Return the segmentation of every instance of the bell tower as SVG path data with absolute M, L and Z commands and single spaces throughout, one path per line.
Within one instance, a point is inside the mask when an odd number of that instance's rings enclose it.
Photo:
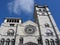
M 35 17 L 35 21 L 38 25 L 40 34 L 40 38 L 41 38 L 42 45 L 47 45 L 52 44 L 56 45 L 54 44 L 58 45 L 57 44 L 59 45 L 59 36 L 58 37 L 59 31 L 54 20 L 48 7 L 49 6 L 44 5 L 46 6 L 41 6 L 35 5 L 34 16 Z M 57 41 L 58 43 L 56 43 L 56 39 Z

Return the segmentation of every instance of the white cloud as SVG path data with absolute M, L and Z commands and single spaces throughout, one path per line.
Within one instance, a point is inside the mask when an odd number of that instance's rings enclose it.
M 33 9 L 34 5 L 34 0 L 15 0 L 13 1 L 8 3 L 8 8 L 11 13 L 12 13 L 12 12 L 16 14 L 20 14 L 22 10 L 23 11 L 27 13 L 31 13 Z

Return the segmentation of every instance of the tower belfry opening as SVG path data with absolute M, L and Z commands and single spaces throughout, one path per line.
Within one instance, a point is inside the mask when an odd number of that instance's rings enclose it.
M 44 42 L 47 39 L 50 42 L 53 37 L 54 38 L 53 41 L 55 41 L 56 38 L 57 38 L 58 44 L 57 45 L 60 45 L 59 39 L 60 40 L 60 37 L 58 35 L 59 35 L 59 31 L 58 28 L 51 14 L 51 13 L 49 9 L 48 6 L 45 5 L 45 6 L 39 6 L 39 5 L 35 5 L 34 16 L 35 17 L 35 22 L 38 24 L 39 30 L 40 31 L 40 36 L 42 41 L 42 45 L 50 45 L 50 43 L 49 44 Z M 52 42 L 52 45 L 56 45 Z M 49 36 L 48 35 L 46 35 L 48 32 Z M 50 37 L 49 39 L 48 37 Z M 50 32 L 47 31 L 50 31 Z M 51 33 L 50 33 L 51 32 Z M 55 43 L 56 43 L 56 42 Z
M 6 17 L 4 22 L 11 23 L 21 23 L 21 19 L 19 18 L 12 18 L 8 17 L 7 19 Z

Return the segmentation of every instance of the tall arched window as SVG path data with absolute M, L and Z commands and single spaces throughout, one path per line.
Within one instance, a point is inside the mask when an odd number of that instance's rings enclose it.
M 10 43 L 10 39 L 7 39 L 6 41 L 6 45 L 9 45 Z
M 50 45 L 55 45 L 54 40 L 52 38 L 50 42 L 52 44 Z
M 1 40 L 1 45 L 4 45 L 5 39 L 3 37 Z
M 15 39 L 12 39 L 11 41 L 11 45 L 15 45 Z
M 49 40 L 47 38 L 45 41 L 46 45 L 50 45 Z

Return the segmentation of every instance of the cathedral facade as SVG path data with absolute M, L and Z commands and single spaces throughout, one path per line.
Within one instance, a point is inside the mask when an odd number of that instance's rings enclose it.
M 59 30 L 54 20 L 48 7 L 49 6 L 44 5 L 46 6 L 41 6 L 35 5 L 34 12 L 34 20 L 35 18 L 34 22 L 30 20 L 27 21 L 23 23 L 21 22 L 23 21 L 19 18 L 5 18 L 4 22 L 1 24 L 0 29 L 0 45 L 60 45 L 60 35 L 59 37 L 60 33 Z

